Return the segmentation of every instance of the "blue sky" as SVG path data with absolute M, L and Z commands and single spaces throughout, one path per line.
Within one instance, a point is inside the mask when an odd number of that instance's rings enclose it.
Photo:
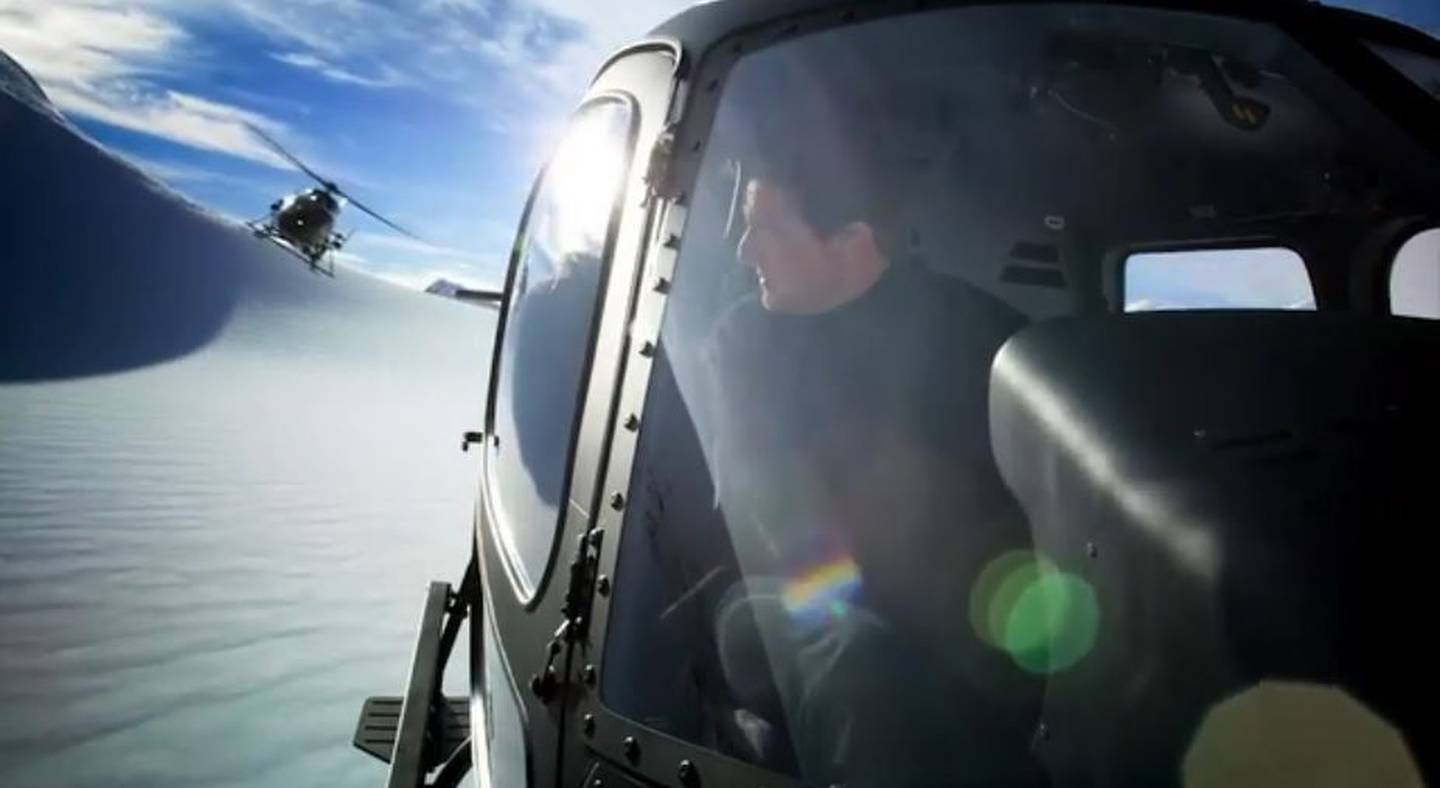
M 315 168 L 426 240 L 424 244 L 399 236 L 350 210 L 340 226 L 359 230 L 341 262 L 407 285 L 423 287 L 439 275 L 478 286 L 498 283 L 529 184 L 601 58 L 686 5 L 685 0 L 134 0 L 0 0 L 0 46 L 36 76 L 57 105 L 87 133 L 199 203 L 235 219 L 256 218 L 274 198 L 307 185 L 245 128 L 248 122 L 276 136 Z M 1440 31 L 1440 3 L 1433 0 L 1365 0 L 1354 5 Z

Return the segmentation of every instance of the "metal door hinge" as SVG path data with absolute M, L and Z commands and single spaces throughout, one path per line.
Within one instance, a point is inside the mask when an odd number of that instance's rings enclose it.
M 585 646 L 588 636 L 589 615 L 595 583 L 598 576 L 599 551 L 603 543 L 603 530 L 596 528 L 579 537 L 575 554 L 569 566 L 569 574 L 562 607 L 562 620 L 545 647 L 545 654 L 541 669 L 531 675 L 529 681 L 532 692 L 541 702 L 547 704 L 557 696 L 557 690 L 570 679 L 556 667 L 559 656 L 575 645 Z
M 673 169 L 672 165 L 676 140 L 677 124 L 672 122 L 667 124 L 657 136 L 651 150 L 644 178 L 646 191 L 642 206 L 649 206 L 654 199 L 670 200 L 675 199 L 679 193 L 673 187 Z

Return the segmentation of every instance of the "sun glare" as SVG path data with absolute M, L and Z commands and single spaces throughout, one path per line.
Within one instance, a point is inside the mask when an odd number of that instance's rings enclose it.
M 563 139 L 551 163 L 551 177 L 547 187 L 552 190 L 550 203 L 554 208 L 544 219 L 547 226 L 543 229 L 552 249 L 567 252 L 577 250 L 595 250 L 602 244 L 626 167 L 627 146 L 615 144 L 625 118 L 624 106 L 616 104 L 615 111 L 593 111 L 578 119 Z

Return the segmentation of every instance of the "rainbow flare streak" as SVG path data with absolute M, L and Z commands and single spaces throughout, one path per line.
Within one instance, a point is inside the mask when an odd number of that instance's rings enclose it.
M 861 588 L 861 574 L 852 557 L 842 553 L 804 570 L 785 582 L 782 591 L 783 605 L 798 625 L 815 626 L 844 617 Z

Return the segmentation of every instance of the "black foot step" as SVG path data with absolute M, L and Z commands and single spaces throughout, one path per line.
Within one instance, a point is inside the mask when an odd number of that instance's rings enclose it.
M 374 696 L 365 700 L 353 740 L 354 746 L 386 763 L 391 762 L 404 699 L 399 696 Z M 449 697 L 444 708 L 439 710 L 439 721 L 443 726 L 438 744 L 429 748 L 430 752 L 426 766 L 432 768 L 442 762 L 470 736 L 469 701 L 467 697 Z

